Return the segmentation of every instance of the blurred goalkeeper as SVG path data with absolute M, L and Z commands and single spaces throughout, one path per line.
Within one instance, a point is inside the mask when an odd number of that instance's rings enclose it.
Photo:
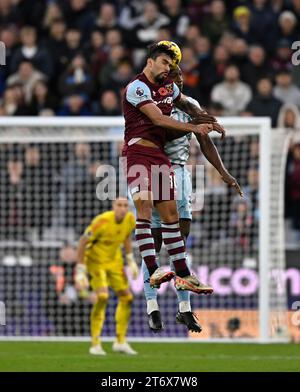
M 107 355 L 101 346 L 100 337 L 105 317 L 106 308 L 109 297 L 109 286 L 115 291 L 119 299 L 115 314 L 116 328 L 116 340 L 113 344 L 113 351 L 132 355 L 137 354 L 126 341 L 126 335 L 131 312 L 131 306 L 133 298 L 124 269 L 124 264 L 121 249 L 124 246 L 127 264 L 134 280 L 138 277 L 138 268 L 133 256 L 132 249 L 131 234 L 135 227 L 135 219 L 133 214 L 129 210 L 128 200 L 125 198 L 119 198 L 114 201 L 112 211 L 108 211 L 95 217 L 79 240 L 77 251 L 77 261 L 75 277 L 76 287 L 80 290 L 85 290 L 89 287 L 88 274 L 90 275 L 90 284 L 96 296 L 96 301 L 91 311 L 90 322 L 92 343 L 89 352 L 94 355 Z

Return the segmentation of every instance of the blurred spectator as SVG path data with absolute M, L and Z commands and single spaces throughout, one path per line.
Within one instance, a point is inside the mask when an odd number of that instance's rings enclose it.
M 22 217 L 23 198 L 22 197 L 22 182 L 23 164 L 20 158 L 12 157 L 7 160 L 5 169 L 1 171 L 1 183 L 5 192 L 0 192 L 1 210 L 2 208 L 1 217 L 1 224 L 2 228 L 0 231 L 5 238 L 13 239 L 23 239 L 25 234 L 22 225 L 23 224 Z
M 18 84 L 22 85 L 25 95 L 25 101 L 28 103 L 31 99 L 34 86 L 38 80 L 46 80 L 46 76 L 41 72 L 36 70 L 31 62 L 27 60 L 23 60 L 20 64 L 17 72 L 11 75 L 7 80 L 7 86 Z
M 17 71 L 21 63 L 25 60 L 31 61 L 35 68 L 40 71 L 44 74 L 49 78 L 51 78 L 53 74 L 53 62 L 49 52 L 45 47 L 38 46 L 37 39 L 37 33 L 35 28 L 30 26 L 26 26 L 22 28 L 20 35 L 21 47 L 15 51 L 11 59 L 10 70 L 12 73 Z
M 74 155 L 66 162 L 62 168 L 58 179 L 57 188 L 59 189 L 58 200 L 57 199 L 58 206 L 54 210 L 55 215 L 53 217 L 53 226 L 78 228 L 79 233 L 83 228 L 81 227 L 82 211 L 87 195 L 86 190 L 83 189 L 87 177 L 89 173 L 89 169 L 91 162 L 91 152 L 90 145 L 85 143 L 77 143 L 74 147 Z
M 45 12 L 43 21 L 43 25 L 44 29 L 48 32 L 50 31 L 51 27 L 56 20 L 64 20 L 62 10 L 58 3 L 54 1 L 52 1 L 47 3 L 47 6 Z
M 232 30 L 234 34 L 238 37 L 243 39 L 249 44 L 254 44 L 255 42 L 255 34 L 253 26 L 251 24 L 251 13 L 250 9 L 245 6 L 239 6 L 234 10 L 233 17 L 234 17 Z
M 296 105 L 287 103 L 281 106 L 278 118 L 277 127 L 284 128 L 289 128 L 295 130 L 299 130 L 300 132 L 300 111 L 298 107 Z
M 260 44 L 268 51 L 273 51 L 273 44 L 276 39 L 276 19 L 272 9 L 269 4 L 269 0 L 253 0 L 251 7 L 251 26 L 253 26 L 254 41 Z
M 49 31 L 48 36 L 44 41 L 45 46 L 48 48 L 53 62 L 54 70 L 54 79 L 57 79 L 63 70 L 66 65 L 66 60 L 65 56 L 66 46 L 65 39 L 66 29 L 66 25 L 63 19 L 55 19 L 49 27 Z
M 82 35 L 80 31 L 74 28 L 70 28 L 72 29 L 68 29 L 65 35 L 65 39 L 66 45 L 64 56 L 61 60 L 65 65 L 66 66 L 68 65 L 75 56 L 81 52 L 81 43 Z
M 130 63 L 125 59 L 118 63 L 116 70 L 111 74 L 110 79 L 110 84 L 108 82 L 107 85 L 108 86 L 110 85 L 110 88 L 115 90 L 119 94 L 130 81 L 134 76 L 134 72 L 132 67 Z
M 38 115 L 42 117 L 51 117 L 56 115 L 54 110 L 46 108 L 47 109 L 42 109 L 40 110 Z
M 215 80 L 212 55 L 211 50 L 210 40 L 206 37 L 199 37 L 195 39 L 194 47 L 195 53 L 198 59 L 198 69 L 200 77 L 199 88 L 201 90 L 202 100 L 203 105 L 207 105 L 209 101 L 210 92 L 212 87 Z
M 231 209 L 231 215 L 230 220 L 231 232 L 236 244 L 248 249 L 256 243 L 258 235 L 259 213 L 259 195 L 258 191 L 259 187 L 259 171 L 256 165 L 254 163 L 253 166 L 248 169 L 247 176 L 247 185 L 243 186 L 244 196 L 242 200 L 239 196 L 234 197 Z
M 232 43 L 230 54 L 231 54 L 231 63 L 235 64 L 240 70 L 247 62 L 248 60 L 248 46 L 245 40 L 240 38 L 235 38 Z
M 121 30 L 115 28 L 107 31 L 105 37 L 105 47 L 107 52 L 109 52 L 110 51 L 112 47 L 122 45 L 122 34 Z
M 218 83 L 222 81 L 224 77 L 225 70 L 229 62 L 230 56 L 229 52 L 228 51 L 224 46 L 220 45 L 219 45 L 214 49 L 213 58 L 213 66 L 214 84 Z
M 185 46 L 189 46 L 193 47 L 194 44 L 197 38 L 201 36 L 200 28 L 199 26 L 195 24 L 191 24 L 187 29 L 185 36 L 184 38 L 183 36 L 183 42 Z
M 293 12 L 297 19 L 298 23 L 299 26 L 300 24 L 300 0 L 291 0 L 290 8 L 292 12 Z
M 254 45 L 250 47 L 248 58 L 248 63 L 244 64 L 241 70 L 241 76 L 242 80 L 248 84 L 252 89 L 253 92 L 256 87 L 258 80 L 264 77 L 270 76 L 272 73 L 271 67 L 267 63 L 265 50 L 260 46 Z
M 33 93 L 31 101 L 29 105 L 29 111 L 31 115 L 39 115 L 42 110 L 47 109 L 51 109 L 55 112 L 57 108 L 57 100 L 51 93 L 47 85 L 44 81 L 41 80 L 36 82 L 33 89 Z
M 163 3 L 164 9 L 164 13 L 169 19 L 168 29 L 170 30 L 172 37 L 180 38 L 184 37 L 189 24 L 189 18 L 182 6 L 182 0 L 164 0 Z
M 229 31 L 225 31 L 222 35 L 220 39 L 219 44 L 220 45 L 226 48 L 226 50 L 230 53 L 231 53 L 232 47 L 232 43 L 235 38 L 236 38 L 234 34 L 233 33 Z
M 65 20 L 68 26 L 73 27 L 77 29 L 82 32 L 83 36 L 87 38 L 91 30 L 93 23 L 93 15 L 89 7 L 87 0 L 71 0 L 67 2 L 64 13 L 65 15 Z
M 300 107 L 300 88 L 295 85 L 292 81 L 292 77 L 290 72 L 286 70 L 282 70 L 277 73 L 276 78 L 276 84 L 274 88 L 274 96 L 280 100 L 284 103 L 288 103 L 293 104 L 299 107 Z
M 101 96 L 100 103 L 100 104 L 97 110 L 96 109 L 96 114 L 100 116 L 116 116 L 121 115 L 121 111 L 117 95 L 116 94 L 113 90 L 106 90 L 106 92 L 105 90 Z
M 240 77 L 238 67 L 231 65 L 226 68 L 225 74 L 224 81 L 216 85 L 213 89 L 211 95 L 211 100 L 214 102 L 218 102 L 222 104 L 225 110 L 224 113 L 226 115 L 237 115 L 245 109 L 247 105 L 250 101 L 252 97 L 251 89 L 248 85 L 240 81 Z
M 299 39 L 299 30 L 297 27 L 297 23 L 298 25 L 297 19 L 294 14 L 290 11 L 285 11 L 280 14 L 280 15 L 278 19 L 279 27 L 279 39 L 287 39 L 290 45 L 291 46 L 293 42 Z
M 275 127 L 277 122 L 277 117 L 279 113 L 282 103 L 281 101 L 274 97 L 272 90 L 272 81 L 268 78 L 263 78 L 258 81 L 257 86 L 257 92 L 254 97 L 248 105 L 246 109 L 246 112 L 251 115 L 258 116 L 267 116 L 271 117 L 272 127 Z
M 22 116 L 30 114 L 28 108 L 25 104 L 23 99 L 20 100 L 14 86 L 13 86 L 6 88 L 1 104 L 3 111 L 3 115 L 10 116 Z
M 149 1 L 144 4 L 143 12 L 139 19 L 137 24 L 135 27 L 135 40 L 130 43 L 136 47 L 140 48 L 144 48 L 148 45 L 157 40 L 157 33 L 159 28 L 166 26 L 170 23 L 170 19 L 165 15 L 159 12 L 158 6 L 153 2 Z
M 22 175 L 23 180 L 22 183 L 22 196 L 24 205 L 34 205 L 34 209 L 25 208 L 23 212 L 23 223 L 25 227 L 32 228 L 37 228 L 40 230 L 39 235 L 42 229 L 50 225 L 50 220 L 52 204 L 52 200 L 51 200 L 53 193 L 51 192 L 52 180 L 52 174 L 51 170 L 45 170 L 46 166 L 42 166 L 42 161 L 40 151 L 37 146 L 28 146 L 25 151 L 25 163 Z M 35 179 L 41 179 L 38 181 Z
M 200 98 L 200 93 L 198 88 L 200 79 L 200 75 L 199 70 L 197 58 L 195 53 L 192 47 L 182 47 L 182 60 L 180 66 L 182 71 L 184 82 L 184 89 L 186 94 L 192 96 L 199 101 Z
M 72 60 L 66 71 L 62 74 L 59 83 L 59 89 L 60 93 L 64 96 L 75 95 L 81 95 L 87 102 L 93 90 L 93 85 L 92 76 L 89 70 L 85 60 L 82 55 L 76 55 Z
M 271 65 L 275 72 L 277 72 L 281 70 L 290 70 L 292 67 L 291 57 L 292 55 L 292 50 L 288 40 L 284 39 L 282 39 L 277 42 L 277 45 L 275 55 L 271 60 Z
M 126 54 L 124 49 L 125 48 L 120 45 L 116 46 L 115 46 L 110 50 L 109 55 L 108 61 L 102 67 L 98 77 L 99 77 L 99 81 L 102 88 L 111 88 L 110 84 L 113 80 L 113 76 L 117 71 L 119 65 L 125 58 Z
M 291 155 L 287 167 L 287 194 L 289 202 L 289 207 L 291 215 L 292 220 L 293 228 L 300 231 L 300 139 L 298 134 L 298 140 L 295 140 L 291 148 Z
M 107 31 L 113 28 L 116 28 L 118 24 L 117 22 L 117 18 L 116 11 L 114 4 L 106 2 L 100 5 L 98 14 L 96 19 L 94 22 L 93 30 L 97 29 L 98 30 L 105 34 Z
M 234 244 L 242 247 L 248 249 L 250 244 L 251 236 L 252 231 L 253 233 L 253 218 L 251 215 L 249 203 L 246 199 L 235 199 L 232 205 L 230 221 L 230 229 L 231 235 L 234 241 Z
M 166 41 L 171 41 L 172 39 L 171 33 L 169 29 L 166 27 L 162 27 L 158 29 L 157 39 L 158 43 L 160 41 L 168 40 Z
M 211 113 L 211 115 L 219 117 L 224 116 L 224 108 L 222 104 L 218 102 L 213 102 L 213 100 L 210 104 L 209 109 L 209 113 Z
M 106 62 L 108 58 L 108 54 L 105 49 L 104 40 L 104 36 L 101 32 L 96 30 L 91 33 L 90 40 L 86 43 L 84 48 L 83 53 L 88 64 L 90 64 L 91 73 L 94 79 L 97 78 L 98 73 L 100 72 L 101 68 Z
M 0 5 L 0 26 L 6 26 L 14 24 L 14 25 L 18 25 L 20 21 L 21 17 L 20 13 L 16 6 L 12 0 L 1 0 Z
M 212 0 L 210 7 L 210 11 L 209 15 L 205 16 L 202 27 L 203 34 L 209 37 L 210 41 L 214 45 L 218 43 L 224 31 L 228 30 L 230 25 L 230 21 L 228 16 L 226 12 L 226 6 L 224 1 L 220 0 Z
M 64 103 L 62 108 L 58 111 L 58 115 L 61 116 L 88 116 L 92 114 L 87 105 L 85 99 L 80 95 L 75 95 L 77 94 L 67 97 L 64 101 Z
M 279 14 L 282 10 L 286 2 L 285 0 L 271 0 L 271 5 L 270 5 L 272 10 L 275 15 L 276 16 L 280 15 Z
M 122 28 L 129 31 L 133 29 L 138 24 L 139 18 L 142 13 L 144 5 L 147 0 L 126 0 L 124 1 L 124 5 L 125 6 L 121 7 L 119 19 L 119 23 L 121 27 Z

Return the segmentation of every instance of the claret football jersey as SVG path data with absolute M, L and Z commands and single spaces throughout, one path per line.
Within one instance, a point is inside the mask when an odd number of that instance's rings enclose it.
M 140 107 L 151 102 L 155 103 L 164 115 L 170 116 L 173 106 L 173 102 L 180 98 L 181 93 L 178 87 L 172 80 L 167 78 L 162 84 L 152 83 L 148 80 L 143 72 L 135 77 L 127 86 L 124 92 L 123 101 L 123 109 L 125 120 L 125 145 L 130 145 L 141 138 L 150 140 L 163 150 L 163 148 L 166 142 L 166 130 L 153 124 L 149 118 L 139 110 Z

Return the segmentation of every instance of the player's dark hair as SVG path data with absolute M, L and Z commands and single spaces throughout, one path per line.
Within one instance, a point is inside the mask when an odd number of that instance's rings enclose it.
M 169 46 L 161 44 L 159 45 L 156 44 L 158 43 L 155 43 L 149 46 L 148 45 L 147 59 L 150 58 L 155 60 L 158 57 L 162 54 L 166 54 L 168 56 L 173 60 L 175 59 L 175 55 L 173 51 L 171 50 L 170 50 Z

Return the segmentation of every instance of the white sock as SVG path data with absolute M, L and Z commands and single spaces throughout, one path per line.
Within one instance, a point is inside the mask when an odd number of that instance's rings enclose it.
M 179 302 L 179 311 L 182 313 L 187 312 L 191 312 L 191 306 L 189 301 L 183 301 Z
M 160 310 L 159 309 L 158 303 L 156 299 L 150 299 L 152 300 L 147 300 L 147 313 L 148 315 L 154 311 Z

